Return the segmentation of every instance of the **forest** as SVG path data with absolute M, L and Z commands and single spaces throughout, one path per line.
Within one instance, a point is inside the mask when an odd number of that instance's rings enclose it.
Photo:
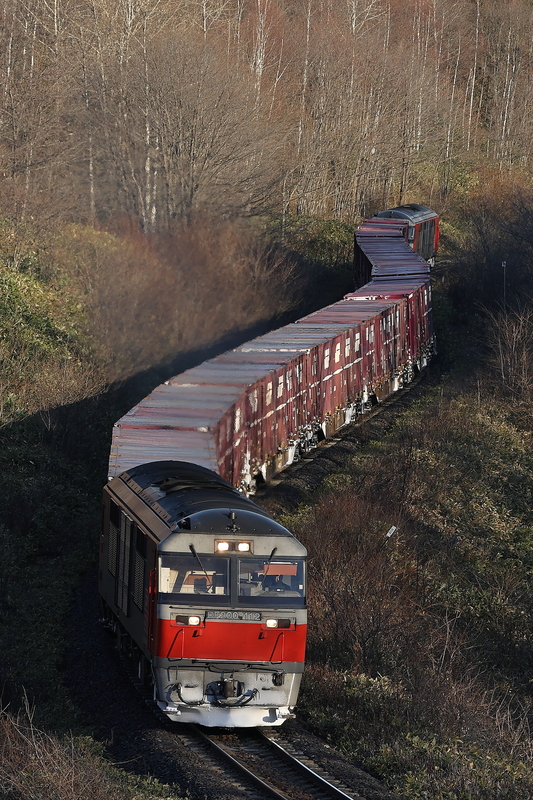
M 78 798 L 129 800 L 183 797 L 184 791 L 112 764 L 108 742 L 99 741 L 67 686 L 68 625 L 73 599 L 95 562 L 101 501 L 112 423 L 162 380 L 257 334 L 331 302 L 352 288 L 353 229 L 368 215 L 403 202 L 425 203 L 442 215 L 442 243 L 433 278 L 439 358 L 430 371 L 427 389 L 376 439 L 363 427 L 357 453 L 338 462 L 331 475 L 291 506 L 270 508 L 308 546 L 311 555 L 309 659 L 299 712 L 301 722 L 380 779 L 401 798 L 445 800 L 525 800 L 533 796 L 532 694 L 533 462 L 531 452 L 533 394 L 533 4 L 528 0 L 167 0 L 4 0 L 0 10 L 0 548 L 0 692 L 0 799 Z M 382 534 L 394 523 L 400 534 L 385 548 Z M 37 609 L 47 610 L 27 651 Z
M 532 134 L 530 62 L 531 5 L 524 0 L 502 3 L 486 1 L 421 0 L 408 4 L 386 0 L 198 0 L 49 0 L 45 2 L 8 0 L 3 5 L 1 42 L 3 201 L 21 219 L 36 216 L 70 218 L 91 224 L 122 216 L 136 220 L 144 231 L 167 230 L 202 211 L 224 215 L 307 214 L 349 222 L 421 192 L 430 205 L 440 206 L 450 194 L 463 194 L 482 181 L 482 168 L 489 164 L 503 174 L 530 171 Z
M 0 253 L 11 270 L 2 277 L 13 297 L 32 290 L 24 282 L 35 276 L 47 287 L 75 298 L 56 315 L 62 341 L 54 355 L 41 346 L 49 393 L 58 401 L 76 396 L 74 385 L 121 379 L 233 330 L 282 315 L 299 304 L 320 304 L 332 282 L 319 269 L 350 264 L 353 226 L 377 210 L 413 200 L 437 209 L 447 224 L 451 246 L 471 247 L 467 267 L 459 267 L 458 284 L 478 285 L 480 302 L 494 297 L 493 282 L 503 290 L 502 261 L 509 286 L 523 288 L 524 268 L 517 260 L 523 239 L 529 247 L 532 131 L 531 28 L 533 9 L 527 0 L 513 2 L 422 0 L 408 4 L 387 0 L 233 0 L 7 0 L 2 6 L 0 60 L 1 104 Z M 102 369 L 97 377 L 66 357 L 74 331 L 82 331 Z M 29 342 L 11 342 L 21 363 L 6 365 L 7 405 L 17 403 L 10 376 L 24 371 Z M 342 274 L 337 291 L 325 295 L 331 301 L 350 288 L 349 266 Z M 28 395 L 21 405 L 28 410 L 39 407 Z

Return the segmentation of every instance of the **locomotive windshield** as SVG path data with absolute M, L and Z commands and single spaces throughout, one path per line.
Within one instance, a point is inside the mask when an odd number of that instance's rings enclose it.
M 160 602 L 194 605 L 227 605 L 231 602 L 249 606 L 303 607 L 305 603 L 305 576 L 303 559 L 293 559 L 270 561 L 267 557 L 227 558 L 200 554 L 197 558 L 191 555 L 162 554 L 160 561 L 159 582 Z
M 159 589 L 162 594 L 168 596 L 162 599 L 169 601 L 173 599 L 188 599 L 193 600 L 194 596 L 202 595 L 202 603 L 211 599 L 214 603 L 227 601 L 229 594 L 229 559 L 225 558 L 209 556 L 202 556 L 201 561 L 193 556 L 179 555 L 163 555 L 161 559 L 159 585 Z
M 238 599 L 240 604 L 259 605 L 281 605 L 291 607 L 303 606 L 305 593 L 304 586 L 304 562 L 301 558 L 288 561 L 270 561 L 264 558 L 239 560 L 238 581 Z

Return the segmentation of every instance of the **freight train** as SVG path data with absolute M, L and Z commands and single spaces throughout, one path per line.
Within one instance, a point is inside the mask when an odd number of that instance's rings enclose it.
M 115 632 L 119 648 L 131 659 L 139 682 L 153 685 L 154 700 L 170 720 L 231 727 L 279 725 L 293 713 L 304 664 L 306 628 L 306 552 L 303 545 L 248 498 L 258 486 L 407 383 L 427 364 L 435 349 L 429 267 L 439 244 L 439 217 L 429 209 L 415 204 L 388 210 L 366 220 L 355 232 L 355 269 L 358 282 L 365 285 L 331 305 L 176 376 L 155 389 L 114 425 L 100 547 L 99 586 L 106 624 Z

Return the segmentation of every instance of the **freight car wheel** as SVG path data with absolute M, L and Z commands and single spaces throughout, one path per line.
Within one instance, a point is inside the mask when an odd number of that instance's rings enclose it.
M 260 471 L 259 471 L 253 475 L 252 480 L 252 485 L 254 485 L 256 490 L 264 486 L 266 483 L 265 479 L 262 472 Z

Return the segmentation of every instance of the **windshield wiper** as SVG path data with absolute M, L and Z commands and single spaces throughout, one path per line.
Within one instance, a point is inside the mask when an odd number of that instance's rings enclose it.
M 210 589 L 212 588 L 212 581 L 209 576 L 204 567 L 194 547 L 195 546 L 190 543 L 189 548 L 191 552 L 197 561 L 206 578 L 207 584 L 207 588 Z
M 264 586 L 265 580 L 268 574 L 271 563 L 274 556 L 277 551 L 277 547 L 274 547 L 269 557 L 269 559 L 266 565 L 264 566 L 266 567 L 264 572 L 262 581 L 261 582 L 261 588 L 265 587 Z

